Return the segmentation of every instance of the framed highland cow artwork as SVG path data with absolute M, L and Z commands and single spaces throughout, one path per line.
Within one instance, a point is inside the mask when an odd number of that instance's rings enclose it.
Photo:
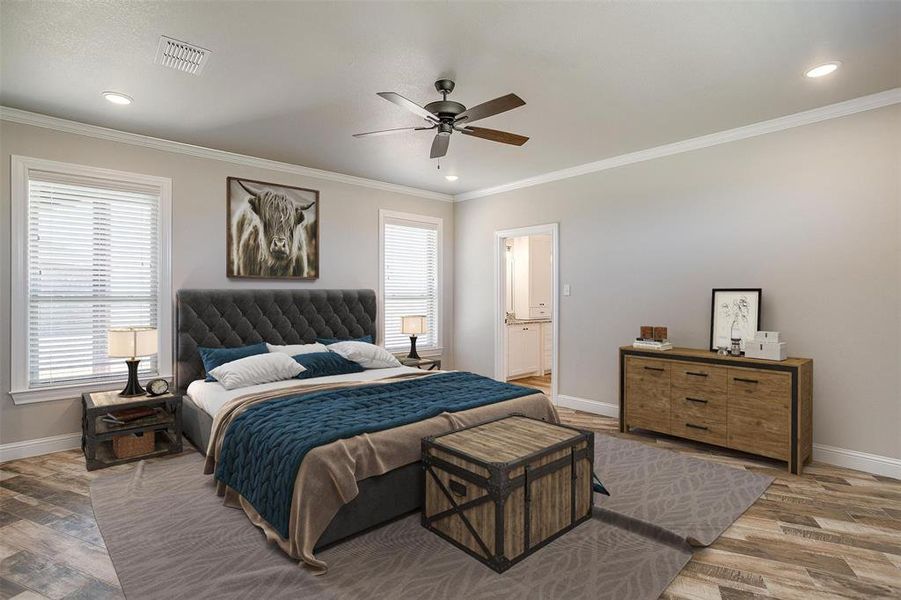
M 319 275 L 319 191 L 234 177 L 228 177 L 227 182 L 227 277 L 234 278 L 316 279 Z

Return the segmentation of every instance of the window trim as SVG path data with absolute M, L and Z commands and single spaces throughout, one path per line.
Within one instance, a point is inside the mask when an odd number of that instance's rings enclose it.
M 435 225 L 437 229 L 437 267 L 438 287 L 436 312 L 437 316 L 437 332 L 435 344 L 430 346 L 418 346 L 417 350 L 424 356 L 436 356 L 443 353 L 443 335 L 444 327 L 443 298 L 445 290 L 444 270 L 443 225 L 443 219 L 440 217 L 382 209 L 379 209 L 379 250 L 378 254 L 379 266 L 378 270 L 379 276 L 378 300 L 379 326 L 377 334 L 377 343 L 385 348 L 386 314 L 385 307 L 385 228 L 386 220 L 397 219 Z M 409 350 L 389 349 L 396 354 L 405 353 Z
M 30 170 L 56 172 L 69 175 L 128 182 L 158 187 L 160 196 L 159 219 L 160 252 L 159 263 L 160 273 L 158 305 L 159 313 L 159 343 L 158 360 L 159 376 L 171 380 L 172 362 L 172 289 L 171 285 L 172 179 L 161 177 L 15 155 L 11 155 L 11 214 L 11 287 L 10 310 L 11 321 L 10 342 L 10 395 L 16 405 L 77 398 L 84 391 L 117 389 L 125 384 L 125 377 L 120 381 L 105 379 L 37 388 L 28 388 L 28 327 L 27 323 L 28 289 L 27 243 L 28 239 L 28 185 Z

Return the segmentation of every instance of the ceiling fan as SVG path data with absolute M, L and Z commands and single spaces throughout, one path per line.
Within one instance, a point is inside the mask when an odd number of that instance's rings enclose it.
M 436 90 L 444 96 L 442 100 L 429 103 L 423 107 L 394 92 L 379 92 L 377 95 L 425 119 L 429 126 L 417 127 L 407 127 L 355 134 L 354 137 L 361 137 L 390 134 L 411 131 L 437 130 L 431 147 L 430 158 L 440 158 L 446 155 L 451 134 L 456 131 L 466 135 L 497 142 L 521 146 L 530 138 L 512 133 L 490 129 L 470 126 L 472 122 L 502 113 L 524 105 L 524 101 L 516 95 L 511 93 L 467 109 L 463 104 L 447 100 L 447 95 L 453 91 L 456 83 L 447 79 L 440 79 L 434 83 Z

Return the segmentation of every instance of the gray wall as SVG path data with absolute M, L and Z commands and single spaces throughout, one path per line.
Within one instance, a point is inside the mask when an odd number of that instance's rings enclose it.
M 901 288 L 899 233 L 901 226 L 901 107 L 895 106 L 826 122 L 456 204 L 456 268 L 465 284 L 455 287 L 456 326 L 455 347 L 456 367 L 493 374 L 493 270 L 485 267 L 485 257 L 493 255 L 492 238 L 495 230 L 554 222 L 560 222 L 560 282 L 572 284 L 572 296 L 560 298 L 560 394 L 617 404 L 617 347 L 636 337 L 640 324 L 666 324 L 675 344 L 703 348 L 708 344 L 712 287 L 763 287 L 763 326 L 783 332 L 791 355 L 815 359 L 814 442 L 901 459 Z
M 15 406 L 8 394 L 10 377 L 10 242 L 10 154 L 21 155 L 168 177 L 173 181 L 172 290 L 183 288 L 258 288 L 262 287 L 367 288 L 378 289 L 378 210 L 382 208 L 441 217 L 444 221 L 444 248 L 443 345 L 450 349 L 453 335 L 453 207 L 450 203 L 296 175 L 176 154 L 2 121 L 0 125 L 0 247 L 0 423 L 0 442 L 8 443 L 80 431 L 80 405 L 75 399 Z M 239 176 L 320 190 L 321 279 L 311 282 L 228 280 L 225 275 L 226 176 Z

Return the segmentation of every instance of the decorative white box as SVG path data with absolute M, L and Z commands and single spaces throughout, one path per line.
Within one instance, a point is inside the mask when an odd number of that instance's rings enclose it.
M 776 331 L 757 331 L 755 336 L 755 340 L 763 342 L 780 342 L 780 332 Z
M 752 340 L 745 343 L 745 357 L 752 358 L 780 361 L 787 359 L 786 342 L 775 342 Z

